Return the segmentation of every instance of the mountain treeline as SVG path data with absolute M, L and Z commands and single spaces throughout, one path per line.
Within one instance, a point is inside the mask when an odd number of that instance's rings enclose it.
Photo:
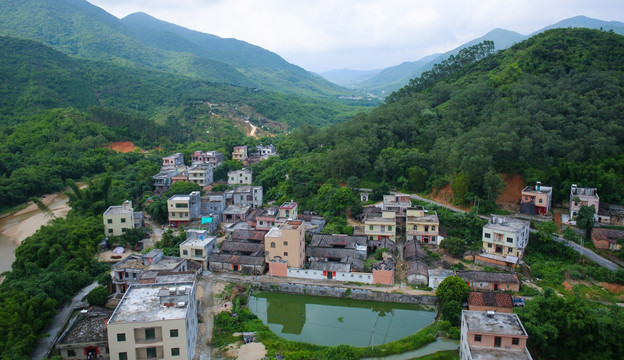
M 474 63 L 461 66 L 449 64 L 438 68 L 443 76 L 431 85 L 427 74 L 393 95 L 390 101 L 367 114 L 361 114 L 349 121 L 324 129 L 300 129 L 279 144 L 278 152 L 298 165 L 288 169 L 293 173 L 306 172 L 313 177 L 356 178 L 378 182 L 386 182 L 415 192 L 450 184 L 458 203 L 468 202 L 478 195 L 490 208 L 504 184 L 499 173 L 521 174 L 529 184 L 537 180 L 554 186 L 555 201 L 565 201 L 572 183 L 588 187 L 596 186 L 604 202 L 624 203 L 624 37 L 611 32 L 583 29 L 553 29 Z M 296 185 L 296 177 L 289 173 L 292 186 Z

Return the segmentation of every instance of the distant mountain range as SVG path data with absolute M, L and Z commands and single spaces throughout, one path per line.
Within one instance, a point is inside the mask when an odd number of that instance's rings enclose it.
M 234 39 L 227 39 L 194 31 L 156 19 L 144 13 L 132 14 L 121 20 L 84 0 L 13 0 L 0 2 L 0 35 L 29 39 L 41 42 L 65 53 L 91 59 L 110 61 L 120 65 L 174 73 L 213 82 L 315 97 L 337 97 L 343 95 L 350 96 L 354 92 L 330 82 L 319 76 L 287 62 L 276 54 L 254 45 Z
M 347 69 L 339 70 L 333 70 L 320 74 L 327 79 L 339 85 L 367 92 L 383 98 L 408 83 L 410 79 L 418 77 L 424 72 L 432 69 L 434 64 L 439 63 L 451 56 L 456 54 L 462 49 L 476 44 L 486 40 L 494 41 L 497 50 L 504 50 L 519 42 L 523 41 L 532 36 L 553 28 L 568 28 L 572 27 L 596 29 L 601 29 L 605 31 L 613 31 L 619 34 L 624 34 L 624 23 L 615 21 L 608 22 L 583 16 L 576 16 L 546 27 L 529 35 L 523 35 L 516 32 L 503 29 L 495 29 L 482 36 L 443 54 L 433 54 L 413 62 L 406 62 L 389 68 L 366 71 L 360 71 Z

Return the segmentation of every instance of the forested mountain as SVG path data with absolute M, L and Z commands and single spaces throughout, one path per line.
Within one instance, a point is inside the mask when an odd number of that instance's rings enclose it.
M 384 97 L 408 83 L 411 78 L 418 77 L 424 72 L 432 69 L 434 65 L 447 59 L 452 55 L 456 55 L 460 50 L 488 40 L 494 42 L 497 50 L 505 50 L 514 44 L 527 39 L 532 36 L 554 28 L 567 28 L 571 27 L 580 28 L 601 29 L 607 31 L 612 30 L 619 34 L 624 34 L 624 23 L 614 21 L 608 22 L 583 16 L 571 17 L 537 31 L 529 35 L 524 35 L 504 29 L 495 29 L 482 36 L 443 54 L 430 55 L 413 62 L 407 62 L 368 74 L 364 74 L 357 78 L 337 79 L 325 76 L 328 80 L 333 81 L 340 85 L 369 92 Z
M 362 114 L 347 122 L 319 131 L 300 131 L 280 143 L 280 153 L 293 158 L 293 163 L 305 162 L 316 168 L 307 170 L 309 174 L 345 179 L 354 176 L 363 179 L 382 179 L 390 183 L 416 190 L 451 184 L 458 202 L 465 202 L 477 195 L 491 205 L 502 183 L 499 173 L 521 173 L 529 183 L 539 180 L 555 187 L 555 201 L 565 200 L 572 182 L 584 186 L 597 186 L 602 201 L 624 203 L 624 37 L 615 33 L 584 29 L 554 29 L 535 36 L 506 50 L 468 65 L 465 60 L 482 49 L 472 47 L 459 53 L 455 59 L 433 69 L 389 97 L 386 103 L 368 114 Z M 304 171 L 291 168 L 294 173 Z
M 320 97 L 334 97 L 338 95 L 350 95 L 351 91 L 340 87 L 285 61 L 275 54 L 244 42 L 232 39 L 222 39 L 218 37 L 193 31 L 154 19 L 144 14 L 133 14 L 122 21 L 84 0 L 15 0 L 0 2 L 0 34 L 39 41 L 65 53 L 86 58 L 113 62 L 121 65 L 169 72 L 219 83 L 270 90 L 292 94 Z
M 90 106 L 98 106 L 137 113 L 161 122 L 168 119 L 183 122 L 196 121 L 183 110 L 192 104 L 200 103 L 227 104 L 231 106 L 249 106 L 262 117 L 294 127 L 304 123 L 324 126 L 336 121 L 343 121 L 365 107 L 342 104 L 336 101 L 284 94 L 224 84 L 219 84 L 153 70 L 123 66 L 112 63 L 71 57 L 34 41 L 17 39 L 0 35 L 0 47 L 3 51 L 0 55 L 0 123 L 14 122 L 20 115 L 32 115 L 44 110 L 61 107 L 73 107 L 84 111 Z

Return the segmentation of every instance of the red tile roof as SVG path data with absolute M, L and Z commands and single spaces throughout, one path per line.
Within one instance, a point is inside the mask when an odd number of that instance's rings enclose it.
M 512 308 L 513 306 L 512 296 L 507 293 L 481 292 L 470 292 L 469 295 L 468 302 L 469 306 L 486 306 L 508 308 Z

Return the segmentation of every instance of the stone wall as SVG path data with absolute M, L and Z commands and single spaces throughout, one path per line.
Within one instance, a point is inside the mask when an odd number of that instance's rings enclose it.
M 314 285 L 285 283 L 279 284 L 269 284 L 257 283 L 253 285 L 263 291 L 270 291 L 301 295 L 324 296 L 343 298 L 347 297 L 351 299 L 372 301 L 427 305 L 435 305 L 437 301 L 437 297 L 433 296 L 419 295 L 412 295 L 382 292 L 365 289 L 350 288 L 350 292 L 349 296 L 345 296 L 349 288 L 345 287 L 334 287 Z

